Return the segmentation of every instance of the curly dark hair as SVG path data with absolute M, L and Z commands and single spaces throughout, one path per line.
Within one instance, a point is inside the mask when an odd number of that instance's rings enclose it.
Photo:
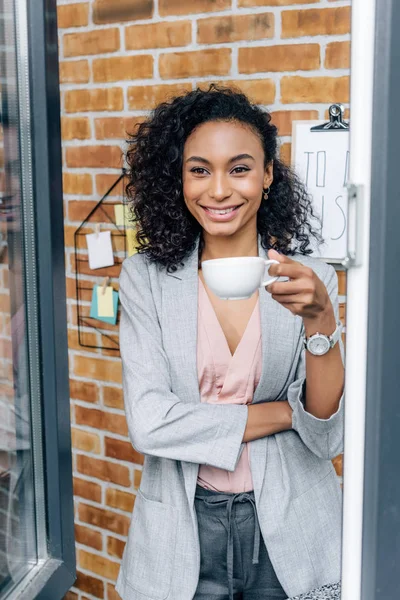
M 240 90 L 211 83 L 207 90 L 197 89 L 171 99 L 158 105 L 152 112 L 148 119 L 138 125 L 136 132 L 131 135 L 129 140 L 130 146 L 127 152 L 128 176 L 126 191 L 131 204 L 132 216 L 137 228 L 138 252 L 145 253 L 150 260 L 166 268 L 168 272 L 173 272 L 194 249 L 198 236 L 202 245 L 201 226 L 188 210 L 183 198 L 182 163 L 184 144 L 189 135 L 201 124 L 211 121 L 236 121 L 248 125 L 260 138 L 265 154 L 265 167 L 273 160 L 273 178 L 268 199 L 262 200 L 257 216 L 257 227 L 264 249 L 273 248 L 285 254 L 311 254 L 310 238 L 314 237 L 319 242 L 323 241 L 320 235 L 311 225 L 309 217 L 316 217 L 313 211 L 311 200 L 303 184 L 292 170 L 277 158 L 277 129 L 271 122 L 271 115 L 254 104 Z

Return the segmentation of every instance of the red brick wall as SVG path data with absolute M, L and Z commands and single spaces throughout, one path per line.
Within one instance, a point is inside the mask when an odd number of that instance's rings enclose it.
M 67 281 L 69 328 L 71 404 L 78 580 L 68 595 L 69 600 L 93 598 L 113 600 L 117 597 L 114 587 L 137 488 L 140 482 L 142 458 L 129 444 L 123 410 L 120 361 L 116 353 L 79 347 L 77 337 L 73 245 L 73 233 L 99 198 L 118 175 L 126 132 L 164 97 L 213 81 L 238 84 L 256 103 L 269 107 L 281 134 L 281 156 L 289 160 L 291 124 L 293 119 L 325 118 L 328 105 L 340 101 L 348 108 L 349 86 L 350 2 L 345 0 L 94 0 L 85 3 L 60 0 L 58 12 L 62 121 Z M 345 279 L 340 273 L 340 294 L 344 303 Z M 334 464 L 341 476 L 341 462 L 339 458 Z

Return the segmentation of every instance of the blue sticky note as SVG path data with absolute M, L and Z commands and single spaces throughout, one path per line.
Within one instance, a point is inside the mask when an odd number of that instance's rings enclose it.
M 90 317 L 91 317 L 104 322 L 115 325 L 117 321 L 117 317 L 118 303 L 119 295 L 117 291 L 113 290 L 113 297 L 114 317 L 107 317 L 99 316 L 98 313 L 97 290 L 99 286 L 95 285 L 93 289 L 91 306 L 90 313 Z

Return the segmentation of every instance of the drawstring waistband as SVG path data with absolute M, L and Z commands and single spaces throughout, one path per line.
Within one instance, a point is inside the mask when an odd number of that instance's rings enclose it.
M 227 504 L 228 532 L 227 555 L 228 588 L 229 590 L 229 600 L 233 600 L 233 527 L 234 519 L 232 519 L 232 511 L 234 502 L 238 502 L 242 503 L 246 501 L 250 502 L 253 508 L 255 519 L 253 554 L 252 563 L 257 565 L 259 561 L 260 531 L 255 502 L 253 497 L 248 492 L 244 492 L 226 495 L 220 492 L 216 495 L 205 496 L 197 493 L 194 498 L 203 500 L 209 507 L 216 507 Z

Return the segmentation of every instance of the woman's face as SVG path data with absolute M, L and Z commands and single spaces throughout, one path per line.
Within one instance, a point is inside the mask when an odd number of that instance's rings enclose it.
M 193 131 L 186 141 L 183 156 L 183 194 L 187 208 L 209 235 L 224 236 L 234 235 L 243 229 L 256 231 L 257 212 L 260 206 L 263 188 L 268 188 L 272 182 L 272 162 L 264 169 L 264 153 L 260 139 L 248 126 L 238 122 L 228 122 L 212 121 L 201 125 Z

